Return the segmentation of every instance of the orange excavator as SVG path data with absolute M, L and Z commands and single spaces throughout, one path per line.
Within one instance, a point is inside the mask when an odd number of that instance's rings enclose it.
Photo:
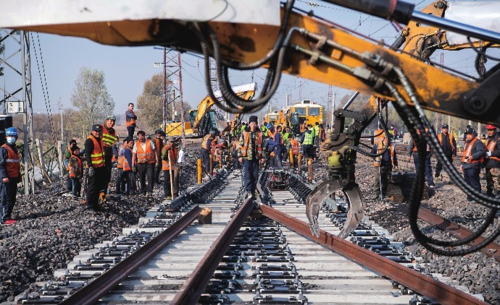
M 476 191 L 466 184 L 452 164 L 446 159 L 435 134 L 424 133 L 424 127 L 432 128 L 423 110 L 428 110 L 489 124 L 500 125 L 500 113 L 498 109 L 500 101 L 500 64 L 474 77 L 439 67 L 427 60 L 435 49 L 450 49 L 471 48 L 477 51 L 479 71 L 481 58 L 491 58 L 485 51 L 500 44 L 500 33 L 493 31 L 487 23 L 479 27 L 461 23 L 459 16 L 451 21 L 446 1 L 436 1 L 422 11 L 415 11 L 415 5 L 397 0 L 323 0 L 329 3 L 408 25 L 392 47 L 359 35 L 334 23 L 294 7 L 295 0 L 288 0 L 281 5 L 278 1 L 254 0 L 251 6 L 240 0 L 228 0 L 225 7 L 199 5 L 204 9 L 182 10 L 182 6 L 192 2 L 153 1 L 137 4 L 127 2 L 126 7 L 99 6 L 96 0 L 70 2 L 54 0 L 47 4 L 58 12 L 51 15 L 33 14 L 34 18 L 17 18 L 24 9 L 33 10 L 37 5 L 0 7 L 0 27 L 89 38 L 99 43 L 122 46 L 160 45 L 205 55 L 205 79 L 210 80 L 210 57 L 214 58 L 221 92 L 226 104 L 218 105 L 221 109 L 234 113 L 254 112 L 265 106 L 278 87 L 282 72 L 331 85 L 350 89 L 375 96 L 359 111 L 349 110 L 349 103 L 335 113 L 335 133 L 320 147 L 329 160 L 329 178 L 317 186 L 306 200 L 306 208 L 313 235 L 319 232 L 317 219 L 322 201 L 333 192 L 342 190 L 350 204 L 347 222 L 339 236 L 346 237 L 363 217 L 364 201 L 356 180 L 355 164 L 358 153 L 373 156 L 359 147 L 362 132 L 377 115 L 378 109 L 392 103 L 417 143 L 418 153 L 423 156 L 426 145 L 430 145 L 456 185 L 477 202 L 491 209 L 484 224 L 469 237 L 451 241 L 436 240 L 424 234 L 417 223 L 423 186 L 423 161 L 417 171 L 417 177 L 409 201 L 409 223 L 416 240 L 428 249 L 442 255 L 461 255 L 475 251 L 487 245 L 500 234 L 500 229 L 495 229 L 484 241 L 466 249 L 460 248 L 481 234 L 494 222 L 496 209 L 500 208 L 500 200 Z M 230 87 L 229 68 L 241 70 L 267 68 L 268 72 L 259 97 L 250 101 L 238 97 Z M 210 97 L 217 101 L 208 80 L 206 86 Z M 346 117 L 355 122 L 344 128 Z M 451 32 L 457 33 L 457 44 L 450 37 Z M 51 7 L 44 7 L 43 12 L 51 12 Z M 487 2 L 492 6 L 499 5 L 495 2 Z M 479 2 L 472 2 L 477 9 Z

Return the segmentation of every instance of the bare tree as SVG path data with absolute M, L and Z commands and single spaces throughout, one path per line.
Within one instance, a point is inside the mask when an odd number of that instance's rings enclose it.
M 163 121 L 163 111 L 162 107 L 163 99 L 163 74 L 156 74 L 144 83 L 143 91 L 137 100 L 137 107 L 139 111 L 138 116 L 139 117 L 138 124 L 142 130 L 149 131 L 153 131 L 160 127 Z M 171 110 L 167 108 L 167 117 L 170 117 Z M 167 80 L 167 84 L 168 86 L 171 82 Z
M 113 113 L 114 111 L 115 104 L 108 92 L 105 83 L 105 76 L 103 72 L 85 67 L 83 67 L 80 71 L 79 75 L 75 83 L 75 86 L 71 98 L 72 105 L 79 109 L 73 113 L 71 130 L 73 135 L 77 135 L 83 137 L 89 132 L 92 124 L 103 123 L 106 116 Z

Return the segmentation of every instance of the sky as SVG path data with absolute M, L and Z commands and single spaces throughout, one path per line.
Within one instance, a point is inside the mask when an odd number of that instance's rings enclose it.
M 143 88 L 144 83 L 156 73 L 162 73 L 162 68 L 154 66 L 154 62 L 163 62 L 163 51 L 150 46 L 146 47 L 117 47 L 101 45 L 86 39 L 31 33 L 37 54 L 32 51 L 32 68 L 33 108 L 35 113 L 47 113 L 48 109 L 53 113 L 59 112 L 59 107 L 72 108 L 70 99 L 81 67 L 86 67 L 104 72 L 107 89 L 115 103 L 115 114 L 123 115 L 129 102 L 135 103 Z M 311 10 L 321 16 L 370 36 L 375 39 L 383 39 L 390 44 L 399 32 L 387 21 L 338 7 L 319 1 L 296 0 L 296 6 L 304 9 Z M 277 92 L 270 103 L 274 109 L 284 107 L 286 94 L 290 94 L 292 102 L 307 98 L 324 105 L 328 102 L 328 85 L 290 76 L 284 76 Z M 194 108 L 207 94 L 204 84 L 202 59 L 185 53 L 182 57 L 182 83 L 184 91 L 184 100 Z M 475 54 L 471 51 L 461 51 L 459 52 L 446 52 L 445 64 L 464 72 L 473 73 Z M 255 81 L 258 85 L 263 83 L 266 70 L 258 69 L 252 73 L 235 71 L 230 72 L 232 85 L 240 85 Z M 19 87 L 20 77 L 5 66 L 5 76 L 0 79 L 0 87 L 9 90 Z M 6 41 L 5 57 L 17 50 L 18 45 Z M 432 0 L 406 0 L 421 9 Z M 334 87 L 333 91 L 338 99 L 352 91 Z M 437 51 L 432 58 L 438 61 L 441 51 Z M 47 88 L 48 96 L 42 93 L 42 84 Z M 4 37 L 5 32 L 0 32 Z

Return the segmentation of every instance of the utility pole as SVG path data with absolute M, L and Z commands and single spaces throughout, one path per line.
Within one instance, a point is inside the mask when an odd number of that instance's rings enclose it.
M 182 79 L 182 67 L 181 54 L 182 53 L 178 52 L 178 56 L 179 78 L 180 101 L 181 118 L 182 134 L 182 146 L 184 149 L 185 145 L 185 132 L 184 117 L 183 98 Z

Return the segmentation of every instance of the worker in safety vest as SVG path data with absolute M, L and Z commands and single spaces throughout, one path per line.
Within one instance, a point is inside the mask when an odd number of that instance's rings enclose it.
M 448 132 L 449 126 L 446 124 L 442 124 L 442 132 L 437 135 L 438 140 L 444 152 L 446 157 L 451 164 L 453 164 L 453 156 L 457 156 L 457 144 L 455 138 Z M 436 166 L 435 177 L 439 178 L 443 167 L 439 159 Z
M 162 140 L 162 135 L 166 134 L 160 129 L 155 130 L 155 136 L 154 141 L 156 150 L 155 151 L 157 155 L 157 160 L 161 160 L 161 152 L 164 145 L 164 136 Z M 160 173 L 162 170 L 162 162 L 157 162 L 155 168 L 154 179 L 154 183 L 159 184 L 160 182 Z
M 16 147 L 15 143 L 18 137 L 18 133 L 16 127 L 10 127 L 5 130 L 6 141 L 7 142 L 0 147 L 0 179 L 3 181 L 0 184 L 0 223 L 6 225 L 12 225 L 16 223 L 16 220 L 12 219 L 12 212 L 16 203 L 17 185 L 21 180 L 20 169 L 20 156 Z
M 303 147 L 304 155 L 307 158 L 313 158 L 314 156 L 314 145 L 313 147 L 314 141 L 314 132 L 311 124 L 308 124 L 308 128 L 302 135 L 301 139 L 301 143 Z
M 247 192 L 247 197 L 256 198 L 256 188 L 258 179 L 259 167 L 259 162 L 262 156 L 262 134 L 258 127 L 258 120 L 257 116 L 251 116 L 249 120 L 249 126 L 242 135 L 240 142 L 240 148 L 238 154 L 238 160 L 243 166 L 243 174 L 244 186 Z
M 169 200 L 177 197 L 179 190 L 179 170 L 177 166 L 177 162 L 179 150 L 178 150 L 175 139 L 174 137 L 169 137 L 167 142 L 163 148 L 161 153 L 162 167 L 164 182 L 163 186 L 165 199 Z
M 378 172 L 375 176 L 375 192 L 376 198 L 382 198 L 386 196 L 387 191 L 389 182 L 390 174 L 393 169 L 397 169 L 398 164 L 397 155 L 393 145 L 385 136 L 378 144 L 376 144 L 372 147 L 371 154 L 380 156 L 375 157 L 374 165 Z M 387 145 L 387 148 L 384 152 L 384 150 Z
M 284 143 L 282 134 L 281 133 L 281 126 L 277 126 L 276 128 L 273 126 L 269 129 L 268 134 L 270 138 L 267 143 L 267 144 L 269 151 L 274 153 L 275 166 L 281 168 L 282 166 L 282 159 L 283 143 Z
M 204 170 L 208 175 L 212 175 L 211 169 L 210 166 L 210 154 L 213 144 L 216 144 L 216 138 L 218 134 L 218 130 L 214 129 L 212 129 L 209 134 L 208 134 L 203 138 L 201 146 L 201 153 L 203 161 L 204 166 Z
M 83 176 L 83 162 L 80 155 L 80 150 L 78 146 L 72 146 L 72 154 L 69 161 L 68 166 L 69 172 L 69 176 L 72 182 L 72 196 L 76 198 L 81 196 L 81 179 Z
M 375 131 L 372 139 L 371 140 L 372 145 L 378 145 L 380 141 L 382 141 L 386 136 L 386 135 L 382 127 L 382 125 L 379 121 L 378 125 L 378 129 L 376 130 Z
M 118 173 L 116 179 L 116 184 L 115 186 L 116 194 L 122 194 L 122 192 L 125 192 L 125 187 L 126 179 L 124 175 L 123 174 L 123 168 L 124 150 L 127 144 L 127 142 L 128 138 L 126 138 L 120 146 L 118 150 L 117 167 Z
M 96 124 L 92 126 L 91 135 L 86 140 L 84 144 L 85 150 L 86 163 L 88 168 L 87 193 L 87 208 L 95 211 L 99 211 L 100 207 L 98 203 L 100 193 L 104 191 L 107 186 L 106 181 L 106 172 L 107 174 L 104 146 L 101 136 L 103 130 L 102 125 Z
M 464 150 L 462 157 L 460 169 L 463 171 L 464 179 L 469 185 L 477 191 L 481 192 L 480 176 L 481 164 L 483 163 L 486 150 L 484 145 L 477 137 L 476 131 L 472 128 L 468 128 L 465 132 L 466 136 L 466 140 Z M 468 201 L 473 199 L 469 196 L 467 197 Z
M 290 165 L 291 168 L 297 168 L 298 164 L 298 160 L 297 160 L 299 152 L 299 144 L 298 140 L 295 139 L 292 134 L 289 134 L 288 136 L 289 144 L 288 146 Z
M 487 195 L 499 195 L 500 191 L 500 145 L 499 141 L 500 139 L 500 135 L 497 131 L 496 127 L 488 124 L 486 127 L 488 137 L 486 144 L 486 150 L 484 166 L 486 170 Z
M 436 187 L 435 186 L 432 173 L 431 160 L 432 153 L 429 145 L 427 144 L 426 146 L 425 159 L 421 161 L 425 162 L 425 174 L 427 186 L 432 189 Z M 415 166 L 415 170 L 417 170 L 419 166 L 419 162 L 420 162 L 417 150 L 418 150 L 417 147 L 416 143 L 411 139 L 409 145 L 409 158 L 410 156 L 410 159 L 413 154 L 413 158 Z M 428 132 L 427 126 L 424 132 Z M 417 133 L 420 134 L 420 132 L 417 128 Z
M 128 105 L 128 109 L 125 114 L 126 127 L 127 127 L 128 134 L 128 138 L 133 139 L 135 131 L 137 118 L 133 110 L 134 109 L 134 105 L 133 103 L 129 103 Z
M 116 117 L 114 115 L 110 115 L 106 117 L 105 124 L 102 125 L 102 140 L 104 144 L 104 148 L 106 163 L 106 173 L 105 182 L 106 186 L 105 190 L 106 192 L 108 187 L 111 179 L 112 167 L 113 159 L 117 159 L 118 151 L 116 145 L 118 141 L 118 137 L 113 127 L 114 127 L 116 121 Z
M 137 171 L 141 185 L 141 189 L 139 190 L 139 194 L 147 194 L 147 196 L 152 196 L 153 191 L 154 175 L 154 170 L 155 164 L 160 160 L 157 160 L 157 155 L 155 151 L 156 150 L 154 142 L 150 139 L 146 139 L 145 132 L 140 130 L 137 134 L 137 141 L 133 148 L 133 155 L 134 153 L 133 163 L 132 167 L 137 169 Z M 146 177 L 147 179 L 147 187 L 146 184 Z
M 134 146 L 134 141 L 131 137 L 124 140 L 124 145 L 123 149 L 120 153 L 122 157 L 122 174 L 121 181 L 122 185 L 121 189 L 124 195 L 135 195 L 136 189 L 136 181 L 134 172 L 132 166 L 134 162 L 133 159 L 133 154 L 132 150 Z
M 68 167 L 69 161 L 72 155 L 72 147 L 77 146 L 77 142 L 74 138 L 69 141 L 69 145 L 65 153 L 64 162 L 64 166 L 67 172 L 68 172 L 68 176 L 66 182 L 66 194 L 69 194 L 71 191 L 72 193 L 72 181 L 70 177 L 69 176 L 69 169 Z M 65 194 L 62 195 L 65 196 Z

